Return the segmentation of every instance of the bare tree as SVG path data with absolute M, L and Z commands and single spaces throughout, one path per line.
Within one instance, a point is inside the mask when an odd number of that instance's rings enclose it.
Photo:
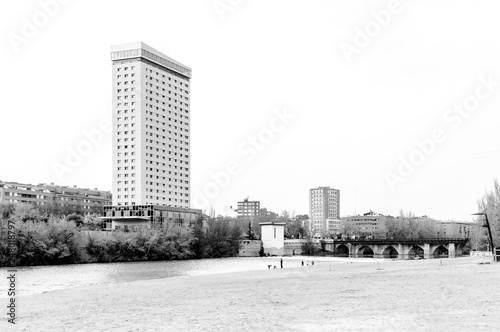
M 500 183 L 498 179 L 495 179 L 493 189 L 485 192 L 485 194 L 482 198 L 478 200 L 478 209 L 479 211 L 487 213 L 489 221 L 493 239 L 493 244 L 496 248 L 500 246 Z

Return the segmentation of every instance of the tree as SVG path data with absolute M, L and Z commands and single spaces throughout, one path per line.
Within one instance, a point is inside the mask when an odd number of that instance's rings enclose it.
M 100 215 L 96 213 L 89 213 L 84 216 L 83 220 L 83 224 L 91 230 L 102 229 L 103 227 L 103 222 L 100 218 L 99 219 Z
M 241 220 L 238 220 L 226 218 L 210 218 L 207 222 L 207 226 L 204 230 L 199 223 L 195 228 L 194 233 L 196 240 L 192 247 L 195 253 L 197 258 L 208 258 L 233 257 L 238 255 L 239 249 L 239 241 L 242 237 L 243 233 L 241 226 Z
M 483 197 L 477 201 L 479 211 L 487 213 L 489 221 L 493 239 L 493 245 L 496 247 L 500 247 L 500 183 L 498 179 L 495 179 L 494 182 L 493 187 L 490 191 L 486 191 Z
M 286 221 L 285 232 L 285 237 L 288 238 L 296 238 L 294 239 L 304 238 L 306 231 L 304 227 L 302 225 L 302 221 L 300 220 L 288 220 Z
M 84 222 L 84 218 L 82 216 L 75 213 L 66 216 L 65 220 L 69 222 L 74 222 L 76 225 L 76 227 L 80 227 Z
M 478 220 L 471 226 L 469 242 L 468 243 L 468 247 L 472 250 L 477 251 L 481 250 L 485 250 L 488 240 L 487 229 L 482 226 L 483 222 L 479 220 Z
M 314 255 L 316 248 L 315 244 L 312 238 L 310 236 L 304 244 L 303 242 L 302 248 L 303 252 L 307 255 Z

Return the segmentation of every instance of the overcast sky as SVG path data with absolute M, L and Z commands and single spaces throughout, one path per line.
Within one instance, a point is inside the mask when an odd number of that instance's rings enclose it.
M 1 87 L 2 95 L 0 180 L 33 183 L 50 183 L 111 190 L 111 135 L 100 124 L 111 117 L 111 45 L 141 40 L 191 68 L 191 183 L 194 208 L 205 208 L 212 203 L 217 213 L 247 196 L 273 211 L 292 210 L 297 214 L 308 213 L 308 188 L 330 186 L 341 190 L 341 216 L 372 211 L 395 215 L 400 209 L 440 219 L 471 220 L 470 214 L 478 211 L 476 202 L 499 175 L 500 73 L 499 2 L 491 1 L 290 1 L 225 0 L 183 1 L 20 1 L 9 0 L 0 2 L 2 36 Z M 101 131 L 90 144 L 83 131 Z M 67 156 L 90 145 L 82 159 Z

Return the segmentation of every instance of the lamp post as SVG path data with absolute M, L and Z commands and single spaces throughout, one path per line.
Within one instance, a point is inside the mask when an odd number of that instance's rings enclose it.
M 486 220 L 486 226 L 488 229 L 489 237 L 491 248 L 492 253 L 495 258 L 495 246 L 494 246 L 492 234 L 488 218 L 487 213 L 483 212 L 478 212 L 471 215 L 484 215 Z

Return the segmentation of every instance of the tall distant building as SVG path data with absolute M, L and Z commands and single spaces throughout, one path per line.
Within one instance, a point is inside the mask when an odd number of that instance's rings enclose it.
M 140 205 L 155 205 L 190 208 L 190 87 L 191 69 L 149 46 L 141 42 L 111 46 L 112 73 L 113 169 L 113 206 Z
M 259 216 L 261 212 L 260 211 L 260 201 L 249 201 L 248 197 L 243 200 L 244 201 L 238 202 L 237 214 L 238 213 L 238 218 L 253 218 Z
M 191 69 L 142 42 L 111 46 L 112 73 L 113 173 L 113 205 L 105 208 L 106 229 L 117 229 L 134 230 L 146 227 L 159 229 L 174 225 L 192 225 L 201 218 L 201 210 L 190 209 L 190 89 Z
M 317 187 L 309 190 L 309 203 L 310 207 L 309 216 L 311 220 L 311 229 L 313 237 L 319 237 L 326 233 L 335 233 L 340 231 L 341 224 L 340 223 L 340 190 L 328 187 Z

